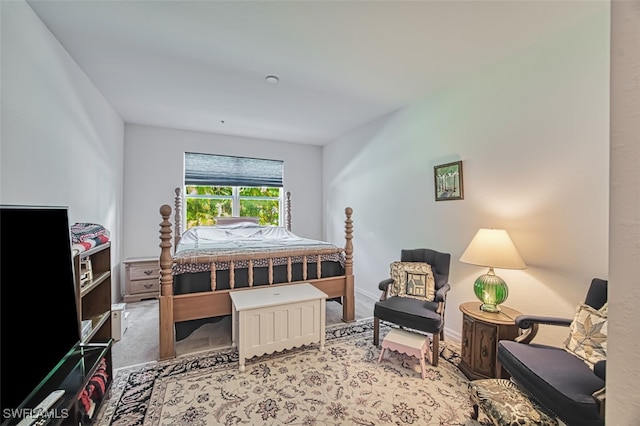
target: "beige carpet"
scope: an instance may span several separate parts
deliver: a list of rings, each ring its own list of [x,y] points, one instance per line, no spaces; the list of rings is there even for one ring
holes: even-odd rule
[[[414,358],[387,351],[382,362],[378,363],[379,349],[372,345],[372,320],[365,320],[354,323],[328,327],[325,351],[311,346],[250,359],[244,373],[238,372],[237,351],[229,349],[176,358],[172,360],[119,370],[114,380],[110,399],[103,404],[97,423],[101,425],[226,425],[237,424],[260,425],[380,425],[384,424],[445,425],[479,424],[468,419],[471,412],[467,379],[456,367],[459,360],[458,348],[446,342],[442,344],[439,367],[427,366],[427,379],[421,378],[419,361]],[[380,335],[385,335],[389,328],[384,327]]]
[[[113,362],[113,368],[118,369],[157,361],[159,355],[158,300],[153,299],[126,304],[126,310],[129,314],[128,319],[128,327],[121,339],[114,344],[112,352]],[[220,350],[231,346],[231,318],[229,316],[221,321],[204,325],[183,340],[176,342],[175,349],[178,356],[186,355],[207,350]],[[359,320],[372,317],[375,300],[363,294],[357,294],[355,306],[355,319]],[[342,324],[342,305],[336,302],[328,301],[326,305],[326,325]]]

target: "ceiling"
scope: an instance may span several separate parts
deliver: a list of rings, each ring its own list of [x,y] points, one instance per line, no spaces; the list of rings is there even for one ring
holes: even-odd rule
[[[549,37],[590,14],[589,1],[468,0],[416,1],[164,1],[26,0],[31,7],[108,100],[125,122],[299,143],[323,145],[367,123],[399,109]],[[267,74],[280,77],[275,85],[264,81]]]

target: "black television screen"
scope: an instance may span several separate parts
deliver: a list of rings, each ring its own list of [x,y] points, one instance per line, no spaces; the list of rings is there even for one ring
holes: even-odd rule
[[[29,206],[12,206],[0,205],[0,401],[2,421],[6,419],[10,409],[16,409],[60,361],[80,340],[68,211],[67,207]]]

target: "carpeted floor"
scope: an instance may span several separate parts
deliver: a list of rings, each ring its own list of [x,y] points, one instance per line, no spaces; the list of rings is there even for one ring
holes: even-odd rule
[[[112,354],[113,368],[118,369],[157,361],[159,354],[159,315],[158,300],[152,299],[126,304],[126,310],[128,314],[128,328],[118,341],[114,343]],[[218,322],[203,325],[189,336],[183,340],[176,342],[175,348],[177,356],[183,356],[207,350],[220,350],[231,346],[231,317],[227,316]],[[372,317],[374,303],[378,300],[358,292],[355,304],[355,319],[359,320]],[[342,324],[342,305],[336,302],[328,301],[326,307],[326,325]]]
[[[291,424],[314,425],[380,425],[384,424],[445,425],[465,425],[480,424],[469,420],[471,409],[468,390],[468,380],[456,367],[459,361],[459,348],[448,342],[442,343],[439,366],[427,365],[427,377],[422,380],[418,359],[388,351],[378,364],[379,349],[372,345],[372,319],[327,327],[326,349],[322,352],[315,345],[249,359],[245,373],[239,373],[237,352],[233,349],[214,351],[118,370],[111,389],[111,398],[105,402],[97,416],[97,425],[215,425],[219,424],[278,425]],[[386,335],[388,327],[384,326],[380,336]]]

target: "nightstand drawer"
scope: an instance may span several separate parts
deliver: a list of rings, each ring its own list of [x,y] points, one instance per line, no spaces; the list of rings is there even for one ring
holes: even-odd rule
[[[154,278],[156,279],[140,280],[131,281],[129,290],[131,295],[135,295],[141,293],[148,293],[150,292],[159,293],[159,278]]]
[[[140,280],[145,280],[153,278],[159,278],[160,274],[160,269],[158,265],[154,263],[145,262],[144,264],[131,264],[129,270],[129,278],[131,281]]]

